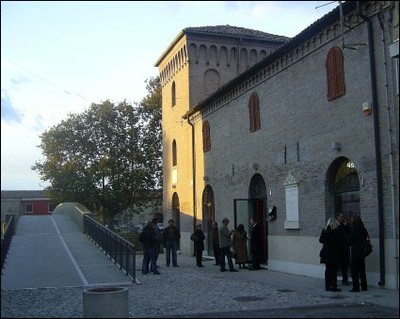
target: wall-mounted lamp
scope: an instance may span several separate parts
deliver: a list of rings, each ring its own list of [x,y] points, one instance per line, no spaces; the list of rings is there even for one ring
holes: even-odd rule
[[[333,142],[331,145],[332,150],[339,151],[341,151],[341,143],[337,142]]]
[[[256,163],[254,163],[250,166],[255,170],[259,169],[258,168],[258,164]]]
[[[362,108],[364,115],[371,115],[372,111],[372,107],[370,102],[365,102],[362,104]]]
[[[174,184],[173,183],[172,188],[176,188],[176,185]]]
[[[209,182],[209,177],[207,176],[203,176],[203,181],[207,182],[208,180]]]
[[[269,208],[269,211],[267,215],[267,219],[268,221],[272,221],[276,219],[277,215],[277,210],[276,206],[273,206]]]

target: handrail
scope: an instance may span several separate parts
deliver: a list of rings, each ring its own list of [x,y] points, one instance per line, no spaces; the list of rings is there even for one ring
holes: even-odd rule
[[[130,276],[135,283],[136,281],[135,271],[136,267],[136,250],[134,244],[133,244],[104,226],[93,218],[88,215],[90,214],[84,214],[84,232],[97,246],[103,250],[114,263],[118,264],[120,268],[124,270],[126,275]]]
[[[2,232],[1,239],[1,269],[3,270],[4,265],[11,242],[12,238],[15,233],[15,216],[13,215],[6,215],[5,226],[4,232]]]

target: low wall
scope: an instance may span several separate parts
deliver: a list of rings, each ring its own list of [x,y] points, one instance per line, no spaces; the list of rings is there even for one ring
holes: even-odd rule
[[[85,207],[81,204],[74,202],[65,202],[60,204],[53,210],[53,214],[61,214],[67,216],[76,223],[82,232],[84,232],[84,215],[87,214],[91,214],[91,211],[90,211]]]

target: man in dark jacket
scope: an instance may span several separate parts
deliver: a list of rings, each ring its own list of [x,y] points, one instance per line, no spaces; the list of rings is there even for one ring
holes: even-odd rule
[[[205,236],[202,230],[202,225],[198,224],[195,231],[194,232],[191,236],[191,240],[195,241],[194,242],[194,250],[196,257],[196,265],[199,267],[204,267],[202,264],[202,255],[204,248],[204,242]]]
[[[151,272],[155,275],[159,275],[160,274],[157,269],[156,262],[156,243],[157,245],[156,237],[156,233],[154,229],[151,221],[149,221],[146,226],[143,230],[139,237],[139,241],[143,244],[143,255],[142,270],[142,274],[146,274],[149,273],[149,262],[150,264],[150,268]]]
[[[162,233],[162,235],[164,243],[166,250],[166,266],[168,267],[170,266],[171,258],[171,254],[172,256],[172,261],[173,267],[179,267],[177,263],[177,255],[178,243],[181,237],[180,233],[176,226],[175,227],[174,222],[171,218],[168,222],[168,226],[166,227]]]

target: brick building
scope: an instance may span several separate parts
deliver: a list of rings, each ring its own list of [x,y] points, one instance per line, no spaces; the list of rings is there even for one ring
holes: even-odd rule
[[[45,215],[50,214],[53,210],[54,206],[50,199],[45,194],[43,190],[22,190],[20,191],[1,191],[1,220],[3,221],[6,215],[14,215],[18,219],[22,215]]]
[[[202,223],[207,238],[205,255],[213,255],[209,238],[212,219],[220,222],[224,216],[230,218],[234,227],[242,222],[248,232],[250,218],[256,218],[263,226],[263,262],[269,269],[322,278],[324,273],[318,255],[321,246],[317,239],[328,218],[340,210],[348,217],[360,214],[372,240],[375,250],[367,259],[368,284],[398,289],[399,162],[398,35],[398,2],[392,1],[345,2],[291,39],[242,28],[225,26],[186,28],[175,39],[156,63],[160,71],[163,99],[163,150],[164,156],[163,209],[165,221],[171,216],[181,228],[181,253],[190,254],[193,248],[189,237],[196,223]]]

